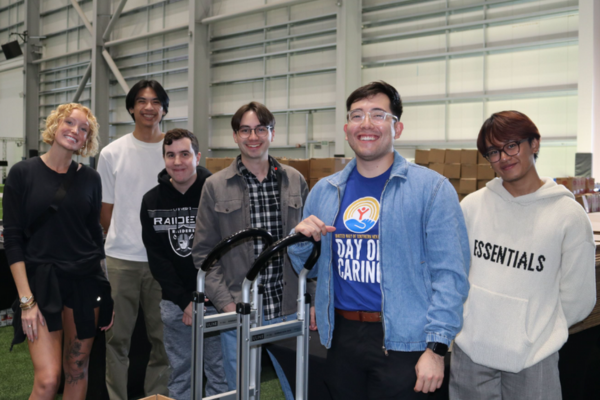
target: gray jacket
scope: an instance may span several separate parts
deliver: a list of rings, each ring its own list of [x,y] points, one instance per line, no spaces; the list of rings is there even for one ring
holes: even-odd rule
[[[238,170],[236,159],[230,166],[216,173],[207,179],[204,185],[198,210],[193,248],[192,253],[195,265],[199,267],[209,253],[219,241],[243,229],[251,227],[249,192],[245,180]],[[226,253],[216,265],[207,273],[205,285],[206,295],[221,313],[227,304],[241,302],[241,286],[244,278],[255,258],[253,240],[247,240]],[[285,235],[301,221],[303,206],[308,194],[308,186],[302,175],[295,169],[286,165],[275,162],[280,192],[283,231]],[[284,259],[282,315],[288,315],[297,311],[297,294],[298,276],[293,269],[286,252]],[[315,284],[309,283],[307,290],[314,295]]]

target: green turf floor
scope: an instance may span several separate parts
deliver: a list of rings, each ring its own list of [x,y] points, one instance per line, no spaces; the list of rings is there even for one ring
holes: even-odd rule
[[[29,396],[33,382],[33,369],[27,346],[25,343],[14,347],[12,352],[9,351],[13,333],[12,327],[2,327],[0,330],[0,400],[26,400]],[[273,369],[268,361],[264,363],[261,379],[261,400],[276,400],[283,399],[283,394],[279,382]],[[57,399],[62,399],[62,396],[58,396]]]

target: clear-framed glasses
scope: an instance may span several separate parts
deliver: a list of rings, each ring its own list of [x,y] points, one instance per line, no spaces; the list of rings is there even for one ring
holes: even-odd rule
[[[247,127],[243,127],[238,130],[237,133],[241,138],[245,139],[251,136],[252,131],[254,131],[257,136],[260,137],[266,137],[269,133],[272,127],[268,126],[259,125],[254,128]]]
[[[517,156],[520,152],[520,144],[529,140],[527,139],[523,139],[518,141],[511,141],[507,143],[500,149],[493,148],[489,150],[485,156],[491,164],[500,161],[501,153],[504,152],[508,156]]]
[[[375,110],[366,112],[362,110],[352,110],[347,113],[348,122],[353,123],[359,123],[363,122],[367,114],[369,116],[370,120],[374,124],[383,124],[388,116],[397,121],[398,117],[390,113],[386,112],[382,110]]]

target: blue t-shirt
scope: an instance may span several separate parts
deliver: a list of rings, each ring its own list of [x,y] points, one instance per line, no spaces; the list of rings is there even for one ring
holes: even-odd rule
[[[335,307],[343,310],[380,312],[382,297],[380,285],[379,234],[380,201],[382,192],[391,172],[391,166],[385,173],[373,178],[366,178],[359,174],[356,168],[352,171],[348,179],[340,210],[335,221],[336,230],[333,234],[334,302]]]

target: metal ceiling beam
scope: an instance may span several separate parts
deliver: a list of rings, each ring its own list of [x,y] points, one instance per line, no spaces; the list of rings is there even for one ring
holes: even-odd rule
[[[345,140],[344,130],[344,126],[346,122],[346,98],[357,88],[361,86],[361,45],[356,46],[361,42],[361,37],[362,31],[361,27],[362,17],[361,13],[362,5],[362,0],[346,0],[338,7],[337,29],[336,68],[335,123],[335,154],[344,154],[351,157],[354,153]]]
[[[79,84],[79,86],[76,92],[73,97],[72,102],[76,103],[79,102],[80,97],[84,90],[89,79],[90,79],[92,72],[92,64],[90,63],[86,69],[82,78]]]
[[[106,49],[102,50],[102,54],[104,58],[112,72],[115,76],[118,82],[125,93],[128,93],[130,89],[114,61]]]
[[[121,0],[110,20],[102,38],[106,42],[110,39],[110,34],[119,18],[124,7],[127,2],[127,0]]]
[[[71,4],[78,14],[80,18],[90,33],[92,34],[93,32],[92,26],[90,22],[80,6],[77,0],[71,0]]]
[[[281,8],[288,7],[313,1],[316,0],[289,0],[285,1],[281,1],[276,3],[271,3],[237,12],[209,17],[198,20],[201,24],[207,25],[232,19],[239,17],[246,16],[253,14],[266,12]]]
[[[142,39],[146,39],[152,37],[166,34],[182,30],[187,29],[189,25],[185,24],[186,25],[181,25],[174,27],[146,33],[121,39],[105,42],[104,45],[107,48],[128,43],[134,41]]]
[[[108,83],[110,78],[108,65],[103,58],[104,42],[102,36],[105,31],[110,19],[110,2],[105,0],[93,0],[93,7],[94,11],[93,18],[93,33],[91,69],[92,69],[91,92],[91,100],[92,110],[101,128],[99,132],[100,149],[109,143],[109,87]],[[95,167],[95,161],[92,166]]]
[[[206,157],[210,157],[209,148],[210,123],[209,115],[210,93],[210,60],[209,37],[209,27],[198,23],[211,9],[211,0],[189,1],[188,64],[188,129],[196,135],[202,157],[200,162],[204,166]],[[199,387],[200,399],[202,396],[202,388]]]
[[[41,42],[39,38],[35,38],[40,36],[40,0],[25,0],[24,6],[25,10],[24,29],[28,32],[29,38],[27,42],[23,45],[24,59],[24,137],[25,137],[24,156],[28,158],[32,155],[36,155],[39,150],[40,138],[40,129],[38,116],[39,112],[39,73],[40,65],[34,62],[41,58]]]

